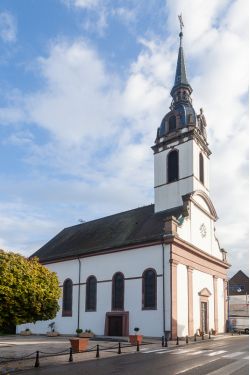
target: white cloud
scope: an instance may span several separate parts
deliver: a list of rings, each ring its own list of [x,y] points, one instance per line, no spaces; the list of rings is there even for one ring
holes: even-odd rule
[[[10,12],[5,11],[1,12],[0,13],[0,37],[4,43],[12,43],[16,41],[17,31],[16,21],[14,17]]]

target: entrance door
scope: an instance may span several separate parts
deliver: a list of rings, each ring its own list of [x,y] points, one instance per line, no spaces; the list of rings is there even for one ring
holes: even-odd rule
[[[207,311],[207,302],[201,302],[201,328],[202,332],[207,333],[208,333],[207,316],[208,318]]]
[[[113,316],[109,317],[109,326],[108,335],[111,336],[122,336],[123,331],[122,329],[123,317],[121,316]]]

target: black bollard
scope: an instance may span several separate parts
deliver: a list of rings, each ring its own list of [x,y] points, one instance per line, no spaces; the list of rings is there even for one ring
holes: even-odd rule
[[[38,368],[39,366],[40,368],[39,355],[39,351],[36,351],[36,358],[34,367]]]
[[[118,354],[121,354],[121,343],[119,341],[118,346]]]
[[[176,345],[179,345],[179,337],[177,335]]]
[[[166,337],[165,342],[165,347],[168,347],[168,339]]]
[[[99,346],[97,343],[96,354],[96,358],[99,358],[100,356],[99,350]]]
[[[204,332],[202,332],[202,340],[204,340]]]
[[[189,342],[189,339],[187,335],[186,337],[186,344],[190,343]]]
[[[73,351],[71,346],[70,348],[69,361],[69,362],[73,362]]]
[[[164,336],[162,336],[162,347],[164,347]]]
[[[209,339],[211,339],[211,334],[209,330]]]
[[[194,337],[194,341],[197,341],[197,334],[195,333]]]
[[[139,352],[140,350],[139,340],[138,342],[137,340],[137,350],[135,351]]]

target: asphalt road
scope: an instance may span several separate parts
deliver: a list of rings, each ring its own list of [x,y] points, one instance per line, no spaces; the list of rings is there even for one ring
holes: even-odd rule
[[[214,341],[207,341],[197,344],[191,344],[175,349],[162,348],[153,351],[144,347],[140,353],[136,353],[108,358],[88,361],[44,368],[33,369],[30,371],[24,371],[28,375],[93,375],[159,375],[212,375],[248,375],[248,336],[234,336]]]

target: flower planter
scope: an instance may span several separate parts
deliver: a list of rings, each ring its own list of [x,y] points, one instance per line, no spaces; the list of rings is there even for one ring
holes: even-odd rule
[[[20,335],[24,336],[28,336],[32,334],[31,333],[30,331],[22,331],[21,330]]]
[[[88,345],[89,339],[87,338],[73,338],[71,339],[70,340],[71,346],[73,350],[73,352],[77,353],[85,351],[88,349]]]
[[[92,333],[85,332],[81,332],[83,333],[79,333],[77,336],[81,338],[91,338],[95,335],[91,332]]]
[[[129,338],[131,345],[137,345],[137,341],[140,345],[142,343],[143,337],[142,335],[129,335]]]
[[[54,337],[59,336],[59,333],[55,331],[51,331],[53,332],[48,332],[45,334],[49,337]]]

